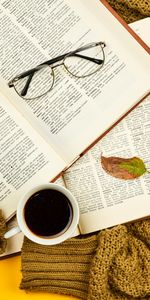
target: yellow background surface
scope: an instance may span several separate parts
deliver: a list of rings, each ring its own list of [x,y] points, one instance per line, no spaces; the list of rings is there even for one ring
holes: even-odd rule
[[[19,287],[21,280],[22,275],[21,272],[21,257],[20,255],[18,256],[9,258],[1,260],[0,261],[0,299],[3,300],[7,299],[12,300],[49,300],[69,300],[73,299],[75,300],[79,300],[78,298],[72,297],[53,294],[48,293],[36,292],[28,292],[28,293],[24,291],[19,289]]]

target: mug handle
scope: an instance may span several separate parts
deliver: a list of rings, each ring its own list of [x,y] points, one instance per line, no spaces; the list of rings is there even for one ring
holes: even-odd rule
[[[17,226],[15,227],[14,227],[8,231],[4,234],[4,238],[6,239],[10,238],[20,232],[21,232],[20,228]]]

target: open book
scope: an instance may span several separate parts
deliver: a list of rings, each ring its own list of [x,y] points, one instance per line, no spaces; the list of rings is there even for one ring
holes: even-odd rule
[[[100,162],[100,157],[102,150],[106,156],[107,155],[121,156],[125,157],[138,156],[143,159],[148,169],[150,168],[150,149],[149,145],[150,129],[149,115],[150,99],[150,95],[100,141],[71,167],[63,173],[64,174],[55,181],[58,184],[63,185],[70,189],[79,201],[81,214],[79,226],[74,234],[75,235],[81,234],[79,232],[87,233],[107,227],[126,222],[146,216],[150,214],[150,176],[146,174],[138,179],[131,181],[125,181],[114,178],[107,174],[102,168]],[[150,17],[130,24],[130,25],[141,37],[148,45],[150,41],[146,33],[149,32],[148,28],[150,28]],[[19,233],[7,241],[7,248],[5,253],[1,257],[19,252],[21,250],[23,239],[23,234]],[[14,218],[8,222],[8,228],[12,227],[16,221]]]
[[[0,174],[0,208],[2,208],[7,219],[14,213],[20,196],[34,185],[42,182],[51,181],[76,160],[85,150],[146,95],[149,91],[150,60],[147,46],[142,41],[138,42],[134,37],[134,33],[120,23],[108,8],[104,5],[105,1],[90,0],[58,0],[48,3],[43,0],[39,2],[33,1],[8,1],[2,0],[0,6],[1,35],[0,70]],[[105,62],[100,71],[86,78],[76,78],[65,73],[61,66],[56,71],[56,83],[52,91],[39,99],[31,100],[25,100],[16,94],[13,88],[9,90],[7,82],[19,73],[26,71],[51,58],[66,52],[95,41],[105,41]]]

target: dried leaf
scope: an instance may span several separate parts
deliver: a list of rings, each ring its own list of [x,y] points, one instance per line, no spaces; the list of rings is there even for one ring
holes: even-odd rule
[[[147,170],[143,161],[143,160],[137,157],[128,158],[128,159],[116,157],[107,157],[101,156],[101,163],[104,170],[111,175],[118,178],[127,180],[128,179],[134,179],[139,177],[144,174]]]

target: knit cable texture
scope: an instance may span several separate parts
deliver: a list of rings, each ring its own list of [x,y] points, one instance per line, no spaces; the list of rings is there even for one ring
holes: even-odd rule
[[[107,0],[107,1],[120,16],[128,23],[133,22],[140,19],[147,17],[150,17],[150,0]]]
[[[90,271],[89,287],[88,294],[88,300],[115,300],[144,299],[150,299],[150,220],[144,220],[142,221],[138,221],[131,225],[121,225],[100,232],[98,236],[98,245],[96,254],[93,259]]]

